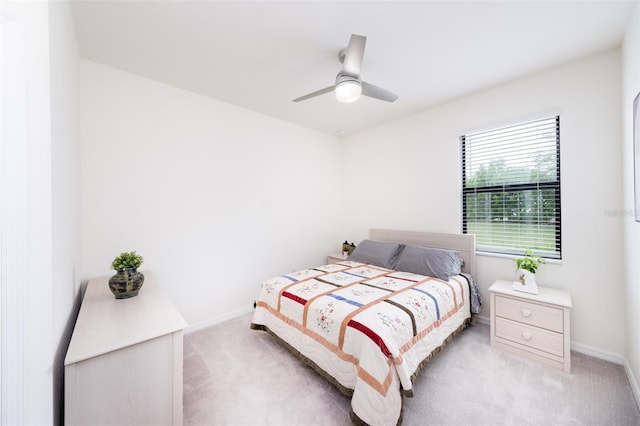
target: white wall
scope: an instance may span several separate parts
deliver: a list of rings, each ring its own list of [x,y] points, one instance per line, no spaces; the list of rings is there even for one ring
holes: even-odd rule
[[[52,420],[52,380],[53,340],[51,323],[52,315],[51,258],[51,186],[50,105],[48,7],[46,3],[16,3],[2,4],[23,23],[25,37],[26,99],[26,176],[26,226],[24,238],[26,258],[25,271],[26,281],[22,290],[23,298],[17,302],[22,304],[23,318],[14,318],[24,322],[9,333],[22,333],[22,383],[22,392],[11,396],[18,410],[14,415],[20,417],[23,424],[44,424]],[[13,405],[6,410],[15,410]],[[10,397],[4,392],[3,398]],[[2,141],[9,144],[13,141]]]
[[[58,335],[66,326],[68,314],[79,288],[80,226],[80,154],[78,114],[79,59],[73,23],[67,2],[56,1],[50,4],[49,22],[50,42],[51,108],[51,147],[53,206],[52,216],[53,224],[53,276],[54,286],[58,289],[62,287],[64,291],[55,291],[53,295],[55,309],[66,314],[54,317],[54,329]]]
[[[79,211],[78,165],[79,149],[77,134],[77,51],[74,32],[68,2],[2,2],[2,8],[20,21],[24,29],[25,101],[25,146],[26,172],[23,177],[27,189],[25,209],[26,223],[23,238],[26,262],[22,272],[26,279],[20,291],[23,295],[15,300],[23,305],[17,308],[23,315],[8,320],[22,322],[7,332],[23,336],[14,340],[21,343],[21,348],[9,348],[14,352],[22,352],[21,371],[10,371],[23,377],[18,389],[6,389],[5,375],[7,366],[3,359],[2,382],[4,392],[2,396],[3,422],[31,425],[61,423],[62,359],[66,350],[65,334],[76,295],[79,282],[71,272],[78,260],[79,244],[77,220]],[[16,284],[3,282],[3,294],[7,294],[5,284]],[[2,140],[3,144],[16,142]]]
[[[25,7],[25,26],[27,41],[27,163],[28,170],[27,183],[27,221],[28,225],[26,238],[27,250],[27,269],[28,283],[25,292],[24,361],[24,424],[40,424],[52,418],[52,367],[54,338],[52,334],[51,320],[53,316],[52,290],[52,260],[51,256],[52,236],[51,211],[51,155],[48,11],[46,3],[34,2]]]
[[[351,230],[354,239],[365,239],[368,227],[381,227],[394,229],[451,232],[461,232],[460,157],[459,136],[466,132],[556,113],[561,117],[561,142],[562,228],[563,261],[559,264],[546,264],[538,273],[538,284],[567,289],[572,294],[574,307],[572,314],[572,340],[575,345],[603,351],[600,355],[621,361],[624,348],[622,249],[622,220],[619,213],[622,203],[620,101],[620,52],[613,50],[479,92],[406,118],[353,135],[345,140],[345,168],[348,174],[346,187],[358,196],[346,196],[346,229]],[[489,317],[488,288],[498,278],[515,279],[515,265],[512,259],[482,256],[478,260],[478,279],[485,301],[482,316]],[[373,209],[358,208],[363,200],[383,200]],[[367,152],[367,160],[362,162],[362,152]]]
[[[146,258],[140,270],[151,270],[190,325],[222,318],[251,308],[260,283],[269,277],[325,261],[327,253],[336,251],[344,238],[339,228],[340,206],[338,200],[342,167],[339,139],[95,63],[83,60],[81,64],[82,214],[83,278],[111,275],[110,263],[122,251],[136,250]]]
[[[640,223],[634,220],[634,165],[632,107],[634,98],[640,93],[640,3],[635,7],[626,32],[622,50],[623,89],[622,94],[623,129],[622,154],[624,205],[622,217],[624,224],[625,289],[624,296],[625,303],[626,349],[625,354],[627,371],[637,401],[640,406],[640,391],[638,381],[640,377],[640,324],[640,273],[638,269],[638,259],[640,259]],[[636,159],[640,159],[640,152],[635,152]],[[640,134],[636,134],[635,138],[640,138]],[[640,173],[637,169],[635,173]]]
[[[80,152],[78,105],[79,73],[79,55],[69,3],[65,1],[56,1],[49,4],[49,39],[51,122],[51,182],[52,264],[51,300],[52,308],[52,331],[54,360],[53,371],[53,416],[54,424],[63,424],[64,380],[64,359],[79,307],[80,279]]]
[[[0,352],[0,424],[23,424],[24,371],[25,299],[28,282],[27,265],[27,187],[27,87],[26,58],[27,44],[25,27],[26,11],[6,8],[0,4],[0,40],[2,60],[0,64],[0,232]]]

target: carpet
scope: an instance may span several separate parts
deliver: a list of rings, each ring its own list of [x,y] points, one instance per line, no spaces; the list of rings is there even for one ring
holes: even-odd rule
[[[594,425],[640,426],[640,414],[622,366],[573,352],[571,374],[564,373],[491,347],[489,341],[489,325],[475,324],[464,331],[443,348],[420,373],[414,384],[414,398],[404,398],[404,425],[479,425]],[[220,425],[241,426],[264,425],[294,426],[301,425],[350,425],[349,414],[350,400],[314,371],[277,344],[267,332],[248,329],[252,315],[245,315],[184,336],[184,425]]]

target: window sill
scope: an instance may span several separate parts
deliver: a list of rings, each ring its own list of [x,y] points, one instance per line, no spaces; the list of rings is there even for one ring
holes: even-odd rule
[[[487,257],[502,258],[514,260],[515,259],[523,257],[520,255],[505,254],[488,252],[478,251],[476,250],[475,254],[478,256]],[[547,264],[555,264],[562,265],[562,259],[558,259],[544,258]]]

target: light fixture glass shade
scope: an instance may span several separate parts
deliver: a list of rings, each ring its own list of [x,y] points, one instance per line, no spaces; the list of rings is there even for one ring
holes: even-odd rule
[[[361,85],[356,81],[350,80],[340,82],[336,85],[335,90],[336,99],[341,102],[348,103],[356,101],[360,97],[362,90]]]

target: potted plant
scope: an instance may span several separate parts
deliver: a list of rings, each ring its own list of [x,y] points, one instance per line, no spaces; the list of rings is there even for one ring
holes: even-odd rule
[[[524,256],[515,259],[516,265],[516,271],[518,275],[519,282],[514,282],[513,288],[514,290],[537,294],[538,292],[537,284],[535,278],[535,274],[539,266],[546,263],[545,259],[534,255],[533,250],[526,250]]]
[[[136,269],[140,267],[144,259],[142,256],[133,251],[131,252],[124,252],[117,256],[111,264],[111,268],[117,271],[116,275],[112,276],[109,280],[109,287],[116,299],[123,299],[133,297],[137,295],[144,282],[144,275]]]

